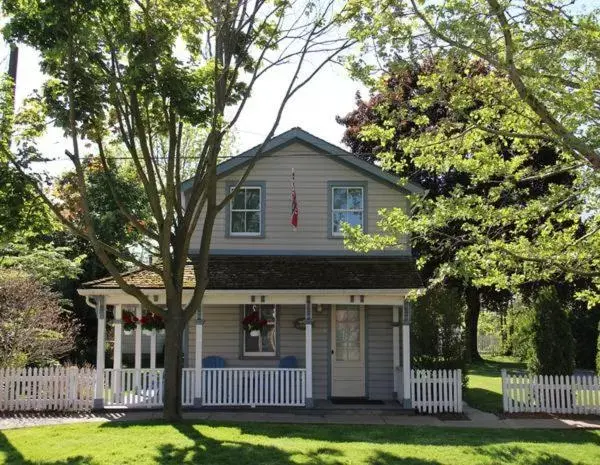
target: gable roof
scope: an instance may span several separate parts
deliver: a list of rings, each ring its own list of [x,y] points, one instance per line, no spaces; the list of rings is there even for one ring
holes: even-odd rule
[[[355,156],[354,154],[313,135],[298,127],[296,127],[272,138],[265,146],[263,150],[258,156],[265,157],[293,143],[301,143],[329,158],[346,166],[361,172],[367,176],[401,190],[407,191],[414,194],[425,194],[425,189],[417,183],[411,182],[400,184],[400,178],[384,171],[380,168]],[[221,163],[217,167],[217,176],[222,177],[248,164],[257,154],[261,144],[256,146]],[[193,179],[189,179],[181,185],[184,192],[193,186]]]

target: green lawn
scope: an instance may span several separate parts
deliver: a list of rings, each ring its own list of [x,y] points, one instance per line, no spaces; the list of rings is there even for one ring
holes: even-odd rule
[[[502,396],[501,373],[501,369],[523,369],[524,365],[517,362],[513,359],[508,357],[487,357],[482,361],[471,364],[468,369],[468,387],[465,392],[464,399],[470,405],[481,410],[495,413],[502,411]]]
[[[510,464],[533,465],[595,465],[600,463],[600,432],[579,430],[487,430],[438,428],[432,427],[426,428],[318,425],[236,424],[211,423],[205,424],[184,423],[171,425],[159,422],[138,423],[75,424],[0,431],[0,463],[15,465],[24,464],[66,465],[117,464],[193,464],[248,465],[269,464],[275,465],[298,464],[331,465],[350,464],[392,465],[475,465]]]

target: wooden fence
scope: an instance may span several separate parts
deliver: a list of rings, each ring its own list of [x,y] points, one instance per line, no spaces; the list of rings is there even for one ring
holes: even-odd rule
[[[452,412],[457,413],[462,412],[462,373],[460,369],[452,370],[447,370],[411,370],[411,384],[412,406],[422,413],[429,413]]]
[[[73,411],[90,410],[93,405],[95,378],[95,369],[68,367],[47,367],[45,368],[10,368],[0,369],[0,411],[15,411],[50,410],[61,411],[68,410]]]
[[[598,376],[586,375],[565,376],[561,375],[549,376],[521,374],[508,374],[504,369],[502,373],[503,405],[504,411],[508,413],[533,412],[572,414],[600,414],[600,380]]]

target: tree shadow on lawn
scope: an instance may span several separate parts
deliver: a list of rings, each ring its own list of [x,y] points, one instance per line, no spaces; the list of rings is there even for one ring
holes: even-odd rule
[[[574,462],[558,455],[545,452],[539,454],[535,454],[520,447],[499,447],[495,446],[490,448],[474,448],[472,452],[479,457],[488,457],[493,460],[493,463],[512,463],[517,459],[519,464],[526,465],[581,465],[581,462]]]
[[[38,461],[40,460],[33,461],[25,459],[21,452],[13,446],[6,436],[0,431],[0,459],[2,459],[2,453],[5,454],[4,459],[4,463],[14,465],[91,465],[93,463],[93,458],[89,456],[79,456],[69,457],[64,460],[52,461],[53,460],[43,461]]]
[[[519,430],[515,429],[487,429],[463,427],[459,428],[450,427],[404,426],[365,426],[329,424],[311,425],[307,424],[230,423],[231,426],[238,427],[245,434],[253,434],[277,438],[285,437],[289,439],[296,438],[310,440],[338,442],[363,442],[378,444],[401,444],[423,446],[483,447],[516,442],[522,442],[543,444],[548,443],[591,444],[600,446],[600,434],[588,430],[540,429]],[[207,425],[228,425],[223,422],[218,423],[206,422]]]
[[[412,427],[360,427],[345,425],[327,425],[248,423],[207,422],[197,423],[188,421],[169,425],[194,443],[190,446],[180,447],[169,444],[158,445],[156,463],[171,465],[188,463],[233,465],[252,464],[291,464],[304,463],[314,465],[339,465],[347,462],[348,458],[341,449],[330,447],[309,448],[287,451],[275,446],[236,440],[218,440],[203,434],[195,426],[235,428],[242,434],[260,436],[275,439],[320,441],[339,444],[356,442],[383,445],[398,445],[454,447],[466,447],[478,460],[484,457],[492,459],[491,463],[518,463],[524,465],[578,465],[582,462],[574,462],[562,456],[546,452],[530,451],[523,447],[507,445],[508,442],[544,444],[562,443],[600,446],[600,436],[585,430],[496,430]],[[404,456],[380,450],[374,446],[371,454],[365,461],[371,465],[441,465],[439,461]],[[104,423],[102,427],[127,429],[130,423]],[[168,423],[154,422],[133,423],[130,425],[164,425]]]
[[[156,463],[164,465],[199,464],[241,465],[249,464],[296,465],[300,463],[312,465],[340,465],[348,463],[348,458],[341,450],[331,447],[321,447],[310,449],[299,449],[292,451],[287,451],[277,447],[238,441],[233,438],[229,440],[217,440],[202,434],[191,421],[169,424],[182,435],[193,442],[192,446],[178,447],[172,444],[164,444],[157,447]],[[368,459],[367,464],[378,465],[441,465],[440,462],[408,457],[401,457],[377,451]],[[101,427],[125,428],[129,426],[125,423],[105,423]],[[220,423],[205,425],[213,427],[239,427],[236,425],[225,425]],[[259,427],[257,432],[251,428],[246,434],[261,435],[263,431]],[[168,423],[143,422],[149,426],[156,424],[164,425]],[[277,437],[287,437],[285,434]]]

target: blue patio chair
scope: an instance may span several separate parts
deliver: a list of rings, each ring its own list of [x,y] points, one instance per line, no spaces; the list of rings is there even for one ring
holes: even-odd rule
[[[225,366],[225,361],[222,357],[218,356],[209,356],[202,359],[202,367],[205,368],[224,368]]]
[[[202,367],[212,369],[221,368],[225,368],[225,361],[222,357],[218,356],[209,356],[202,359]],[[212,387],[208,381],[208,377],[204,376],[203,387],[203,396],[205,400],[209,391]],[[221,395],[224,395],[225,391],[225,386],[221,386]],[[216,373],[213,374],[216,375]]]
[[[278,366],[278,368],[287,369],[291,369],[298,368],[298,362],[296,356],[290,355],[292,356],[287,356],[280,359]],[[279,387],[281,399],[287,398],[287,396],[283,381],[284,379],[283,373],[279,372]]]
[[[295,356],[291,355],[281,358],[278,365],[279,368],[297,368],[298,366],[297,358]]]

